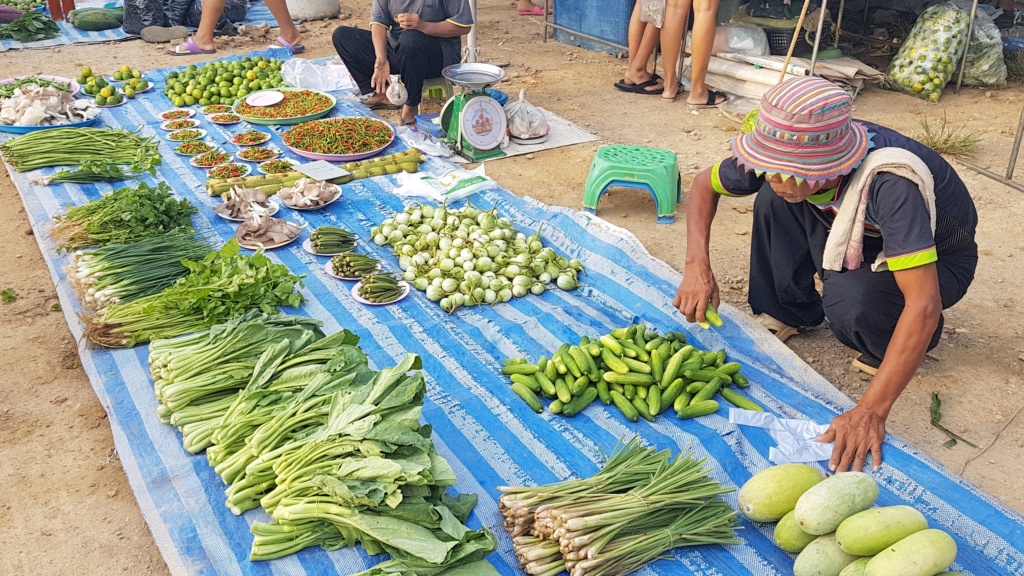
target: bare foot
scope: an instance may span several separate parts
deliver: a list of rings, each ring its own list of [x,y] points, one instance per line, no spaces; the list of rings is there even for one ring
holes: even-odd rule
[[[716,93],[716,97],[713,103],[708,103],[709,92],[706,88],[700,93],[692,91],[687,99],[687,104],[700,105],[717,105],[725,102],[727,98],[720,93]]]
[[[672,83],[666,83],[662,94],[662,99],[673,101],[677,98],[681,88],[678,82]]]

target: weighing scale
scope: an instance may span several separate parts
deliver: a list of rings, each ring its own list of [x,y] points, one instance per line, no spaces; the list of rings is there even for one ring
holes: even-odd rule
[[[503,108],[485,89],[503,79],[505,75],[504,70],[497,66],[479,63],[464,63],[445,67],[442,71],[443,77],[462,90],[446,102],[440,115],[440,124],[446,133],[445,139],[456,152],[475,162],[506,155],[500,147],[507,137],[507,119]]]

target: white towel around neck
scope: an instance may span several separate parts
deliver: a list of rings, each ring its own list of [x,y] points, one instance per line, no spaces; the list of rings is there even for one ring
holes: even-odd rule
[[[920,157],[902,148],[888,147],[873,150],[854,173],[837,213],[826,242],[823,258],[823,266],[825,270],[840,271],[845,267],[850,270],[859,268],[863,261],[863,235],[867,201],[872,181],[878,173],[889,172],[910,180],[917,185],[924,200],[930,217],[930,225],[933,235],[936,227],[936,214],[933,175]],[[885,253],[880,253],[872,266],[873,271],[887,270]]]

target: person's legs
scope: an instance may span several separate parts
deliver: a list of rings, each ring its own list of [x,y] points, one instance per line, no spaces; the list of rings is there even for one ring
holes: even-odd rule
[[[756,194],[752,229],[748,301],[755,315],[764,313],[791,327],[816,326],[824,320],[825,312],[814,283],[814,274],[820,269],[827,229],[816,213],[816,208],[805,202],[793,204],[781,199],[767,186]]]
[[[212,50],[216,48],[214,37],[214,33],[218,22],[225,9],[226,0],[204,0],[202,4],[202,12],[199,27],[192,37],[195,44],[204,50]]]
[[[691,88],[687,100],[689,104],[703,105],[708,103],[709,93],[705,83],[705,78],[714,41],[716,28],[716,17],[719,0],[694,0],[694,18],[691,39]],[[724,95],[714,99],[714,105],[725,101]]]
[[[406,123],[414,122],[422,96],[424,81],[428,78],[434,78],[440,76],[443,68],[443,51],[439,40],[416,30],[404,30],[400,36],[396,50],[396,67],[392,66],[392,72],[400,74],[408,93],[408,98],[402,109],[402,121]]]
[[[661,30],[650,23],[640,21],[640,2],[635,5],[629,24],[628,35],[628,59],[624,79],[625,85],[637,85],[649,82],[653,79],[653,75],[646,69],[651,56],[660,39]],[[644,89],[653,93],[659,93],[663,91],[663,87],[660,81],[656,81]]]
[[[677,70],[677,66],[691,1],[687,0],[667,0],[664,21],[660,36],[665,75],[663,98],[674,100],[677,96],[680,88]]]
[[[293,46],[301,44],[302,36],[290,15],[286,0],[264,0],[265,3],[277,22],[280,32],[280,36],[286,41]],[[205,17],[205,5],[204,7],[204,19]]]
[[[343,26],[337,28],[332,35],[332,42],[340,58],[359,87],[360,94],[370,94],[375,91],[370,83],[374,70],[373,66],[376,58],[372,42],[371,31],[364,29]]]

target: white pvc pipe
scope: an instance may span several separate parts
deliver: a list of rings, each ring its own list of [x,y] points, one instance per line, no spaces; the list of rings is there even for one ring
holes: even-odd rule
[[[479,59],[479,52],[477,44],[477,30],[478,26],[477,19],[477,0],[469,0],[469,3],[474,23],[470,30],[467,40],[467,44],[464,49],[463,61],[469,63],[476,63]]]

